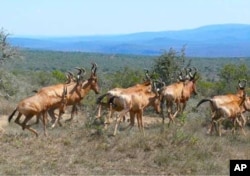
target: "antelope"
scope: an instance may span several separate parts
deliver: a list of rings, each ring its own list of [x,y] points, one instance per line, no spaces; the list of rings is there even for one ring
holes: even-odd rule
[[[235,132],[236,124],[237,123],[240,127],[242,131],[242,132],[245,136],[246,134],[243,128],[245,125],[246,121],[244,116],[243,113],[250,110],[250,98],[245,95],[239,99],[239,100],[222,104],[216,109],[216,115],[213,119],[214,123],[216,123],[218,124],[218,128],[217,133],[218,131],[219,136],[221,136],[220,125],[222,120],[223,121],[225,119],[229,119],[233,121],[233,126],[234,126],[233,130],[233,134]],[[243,121],[240,121],[241,120]]]
[[[67,106],[73,105],[71,113],[71,118],[66,121],[70,121],[73,119],[73,115],[76,110],[77,112],[77,106],[84,97],[88,94],[90,90],[92,90],[97,94],[99,94],[99,88],[98,81],[96,73],[97,69],[97,65],[94,63],[92,63],[91,73],[90,77],[86,80],[84,81],[80,79],[76,79],[79,81],[74,81],[67,84],[66,84],[68,92],[69,92],[67,98]],[[52,96],[61,92],[61,88],[65,85],[63,84],[58,84],[53,86],[45,87],[39,90],[39,93],[42,92],[48,96]],[[51,107],[48,111],[49,115],[54,119],[55,119],[52,125],[52,128],[54,128],[57,122],[61,127],[62,125],[60,122],[60,117],[55,117],[54,111],[59,108],[55,106]]]
[[[215,96],[211,98],[206,98],[201,100],[196,106],[197,109],[201,104],[203,104],[205,102],[210,102],[211,114],[211,126],[209,130],[207,132],[208,134],[212,134],[213,129],[214,125],[214,121],[213,120],[216,116],[216,110],[220,108],[221,105],[227,103],[240,101],[241,97],[243,97],[245,93],[246,82],[247,81],[243,79],[238,81],[238,85],[236,94],[232,94],[220,95]]]
[[[30,97],[26,98],[19,102],[17,106],[10,116],[8,118],[9,123],[17,111],[19,112],[17,117],[14,122],[21,126],[24,131],[26,129],[32,132],[38,137],[38,133],[35,129],[31,128],[32,125],[27,124],[30,119],[34,116],[40,117],[42,114],[42,119],[44,131],[44,135],[47,136],[46,127],[47,113],[48,109],[54,106],[58,107],[62,112],[64,111],[67,103],[67,88],[68,87],[64,86],[62,92],[62,94],[56,94],[53,96],[49,96],[43,93],[44,92],[38,93]],[[20,119],[23,114],[25,118],[21,124]]]
[[[69,72],[66,73],[68,74],[65,74],[67,80],[66,80],[65,84],[67,84],[77,81],[74,77],[73,73]],[[77,68],[75,68],[79,70],[78,75],[84,73],[85,73],[85,69],[81,68],[82,69]],[[36,117],[37,119],[35,123],[36,124],[40,123],[39,122],[39,119],[41,119],[39,115]],[[63,112],[64,114],[64,112],[66,108],[66,106],[60,113],[60,111],[59,109],[59,114],[57,115],[62,115]],[[50,115],[53,121],[54,120],[55,122],[56,118],[55,120],[54,115],[52,115],[54,116]],[[39,92],[37,90],[33,90],[32,92],[37,93]],[[81,76],[76,76],[79,77]]]
[[[199,78],[200,77],[196,77],[197,71],[196,67],[194,72],[192,75],[192,70],[193,69],[189,68],[189,71],[185,78],[182,77],[182,71],[179,75],[179,82],[174,83],[170,85],[166,86],[162,89],[160,97],[161,97],[161,106],[162,118],[162,122],[163,124],[165,120],[163,108],[164,103],[166,102],[166,106],[169,120],[169,126],[171,122],[174,123],[174,119],[179,112],[183,112],[186,106],[187,101],[188,101],[192,94],[196,95],[197,93],[196,86],[196,82]],[[176,109],[177,109],[174,113],[173,111],[173,107],[174,103],[176,104]],[[181,104],[183,104],[182,108]]]
[[[133,86],[126,88],[115,88],[110,90],[106,93],[97,98],[98,110],[97,118],[100,118],[101,114],[101,107],[104,106],[108,108],[109,108],[109,113],[106,120],[105,121],[105,129],[109,123],[110,125],[110,117],[111,119],[115,111],[119,111],[118,112],[123,110],[123,108],[118,106],[114,107],[111,107],[110,100],[116,96],[118,96],[123,93],[137,91],[139,91],[143,89],[147,89],[149,92],[151,89],[151,79],[149,75],[148,74],[148,70],[146,70],[145,74],[146,78],[145,82],[141,83],[142,84],[137,84]],[[102,102],[102,100],[105,96],[107,100],[107,103]]]
[[[143,115],[144,109],[149,106],[153,106],[154,107],[156,112],[160,114],[160,102],[159,95],[154,86],[152,90],[149,90],[147,85],[143,86],[145,87],[141,86],[141,89],[133,90],[125,92],[123,92],[118,96],[114,96],[110,99],[110,103],[112,103],[112,106],[116,108],[122,109],[117,119],[114,132],[113,135],[116,135],[118,126],[120,122],[121,122],[124,115],[129,112],[130,114],[130,126],[133,127],[134,125],[134,118],[136,114],[137,116],[138,126],[140,131],[144,134]]]

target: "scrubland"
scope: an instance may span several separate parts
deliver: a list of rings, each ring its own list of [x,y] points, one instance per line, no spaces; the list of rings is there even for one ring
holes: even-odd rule
[[[0,165],[0,175],[228,175],[230,159],[250,159],[249,145],[250,131],[249,126],[244,127],[248,136],[243,136],[239,130],[234,136],[229,128],[223,130],[223,134],[220,138],[216,134],[210,135],[206,134],[209,118],[209,113],[208,106],[204,105],[198,111],[194,108],[198,99],[191,99],[184,114],[178,117],[176,124],[169,127],[167,124],[162,125],[160,116],[150,112],[146,112],[144,117],[145,129],[145,137],[140,133],[137,126],[134,127],[130,130],[123,130],[128,123],[127,121],[120,124],[119,132],[116,136],[112,136],[115,122],[110,125],[107,130],[103,130],[103,119],[95,120],[95,108],[83,107],[79,113],[72,122],[64,123],[62,127],[57,126],[53,129],[49,128],[47,137],[43,136],[42,128],[42,124],[35,125],[34,127],[40,134],[38,138],[33,134],[28,131],[24,131],[15,122],[7,123],[7,117],[11,112],[13,107],[6,105],[6,115],[0,116],[0,144],[1,148]],[[70,107],[63,117],[63,121],[69,118]]]

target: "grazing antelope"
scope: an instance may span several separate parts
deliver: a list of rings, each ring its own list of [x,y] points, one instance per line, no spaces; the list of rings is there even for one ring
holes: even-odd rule
[[[197,109],[201,104],[202,104],[205,102],[210,102],[211,114],[211,124],[209,129],[207,132],[208,134],[212,134],[213,130],[215,124],[213,119],[216,118],[216,110],[219,109],[222,104],[234,102],[240,101],[241,99],[245,94],[246,80],[239,80],[236,94],[232,94],[220,95],[215,96],[211,98],[206,98],[201,100],[196,106]]]
[[[189,68],[189,71],[185,78],[183,78],[182,73],[182,71],[179,75],[179,82],[166,86],[162,89],[160,97],[161,97],[161,104],[162,120],[163,124],[165,120],[165,118],[163,108],[164,103],[166,102],[166,106],[169,120],[169,126],[171,122],[174,123],[174,119],[177,115],[179,112],[183,112],[186,106],[187,101],[188,101],[192,94],[196,95],[197,93],[196,86],[196,82],[199,78],[200,77],[196,77],[197,71],[196,67],[193,74],[192,72],[191,74],[192,70],[193,69]],[[177,111],[173,112],[173,108],[174,102],[176,105],[176,110]],[[183,104],[183,106],[180,105]]]
[[[56,94],[53,96],[49,96],[43,93],[44,92],[38,93],[30,97],[26,98],[19,102],[19,104],[8,118],[9,123],[17,111],[19,112],[17,117],[14,122],[21,126],[24,131],[26,129],[32,132],[38,137],[38,135],[37,131],[30,127],[32,126],[27,124],[30,119],[34,116],[40,117],[42,114],[42,119],[44,130],[44,135],[47,136],[46,127],[47,113],[48,109],[54,106],[58,107],[62,113],[65,109],[65,107],[67,103],[67,88],[68,87],[64,86],[62,92],[62,94]],[[23,114],[25,118],[21,124],[20,119]]]

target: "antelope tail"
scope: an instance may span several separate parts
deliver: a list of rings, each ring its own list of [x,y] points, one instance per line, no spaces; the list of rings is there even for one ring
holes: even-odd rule
[[[109,95],[107,93],[103,95],[101,95],[101,96],[97,98],[96,103],[96,104],[100,104],[103,98],[107,95]]]
[[[113,96],[109,99],[108,104],[114,104],[114,99],[118,97],[117,96]]]
[[[202,103],[209,101],[210,103],[214,102],[210,99],[202,99],[196,106],[197,109]]]
[[[17,107],[8,118],[8,121],[9,123],[16,112],[17,110]]]
[[[116,107],[117,106],[114,101],[114,99],[119,98],[118,96],[112,96],[109,100],[108,105],[112,104],[112,106]]]

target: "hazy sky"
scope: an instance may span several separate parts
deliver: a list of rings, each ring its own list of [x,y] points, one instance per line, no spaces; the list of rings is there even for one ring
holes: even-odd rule
[[[173,30],[188,29],[213,24],[237,23],[246,24],[250,24],[250,0],[0,0],[0,25],[10,33],[14,35],[55,35],[59,36],[64,35],[84,35],[117,34],[122,34],[147,31],[156,31]]]

